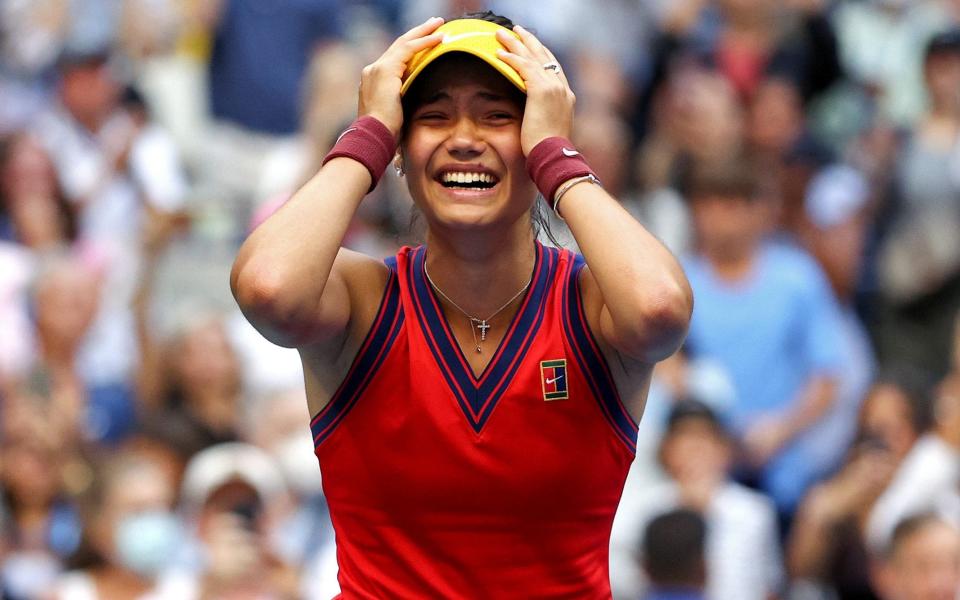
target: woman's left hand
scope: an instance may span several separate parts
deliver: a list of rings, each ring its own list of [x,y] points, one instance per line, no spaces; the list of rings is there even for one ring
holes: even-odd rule
[[[521,148],[526,156],[541,140],[554,136],[569,137],[572,129],[575,96],[564,73],[560,68],[555,57],[535,36],[517,25],[514,29],[519,39],[503,31],[497,31],[497,38],[506,49],[498,51],[499,58],[516,70],[524,80],[527,90],[527,98],[521,130]],[[557,64],[555,69],[547,68],[552,64]]]

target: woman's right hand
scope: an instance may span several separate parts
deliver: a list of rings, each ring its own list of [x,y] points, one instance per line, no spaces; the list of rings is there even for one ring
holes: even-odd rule
[[[397,138],[403,125],[403,113],[400,101],[400,93],[403,75],[411,58],[418,52],[436,45],[442,40],[443,35],[434,31],[445,22],[439,17],[432,17],[422,24],[413,28],[396,39],[386,51],[374,62],[363,69],[361,77],[358,116],[372,116],[382,122]]]

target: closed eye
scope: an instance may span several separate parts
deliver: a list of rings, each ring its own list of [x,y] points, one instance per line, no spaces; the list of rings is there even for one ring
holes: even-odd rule
[[[427,113],[422,113],[416,116],[416,120],[425,121],[435,121],[442,120],[446,118],[446,114],[439,112],[425,112]]]

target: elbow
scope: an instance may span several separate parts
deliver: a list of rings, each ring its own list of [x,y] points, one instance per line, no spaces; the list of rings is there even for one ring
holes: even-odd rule
[[[637,359],[652,363],[665,359],[674,353],[682,344],[687,334],[693,309],[693,295],[685,280],[681,283],[664,285],[652,293],[648,290],[638,296],[637,307],[628,327],[622,329],[625,335],[621,335],[621,351]]]
[[[287,287],[281,275],[271,268],[249,262],[238,262],[233,267],[230,280],[233,296],[244,313],[256,320],[276,323],[284,321],[290,311],[284,308],[284,291]]]

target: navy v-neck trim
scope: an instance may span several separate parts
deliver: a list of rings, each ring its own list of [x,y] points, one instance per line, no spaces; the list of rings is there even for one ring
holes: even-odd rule
[[[478,435],[518,369],[544,318],[545,308],[544,299],[549,290],[559,259],[559,251],[537,244],[535,262],[530,286],[520,308],[514,316],[493,357],[479,376],[475,375],[455,338],[434,292],[424,274],[426,248],[422,246],[414,250],[408,264],[407,280],[420,326],[429,347],[449,387],[472,428]]]

